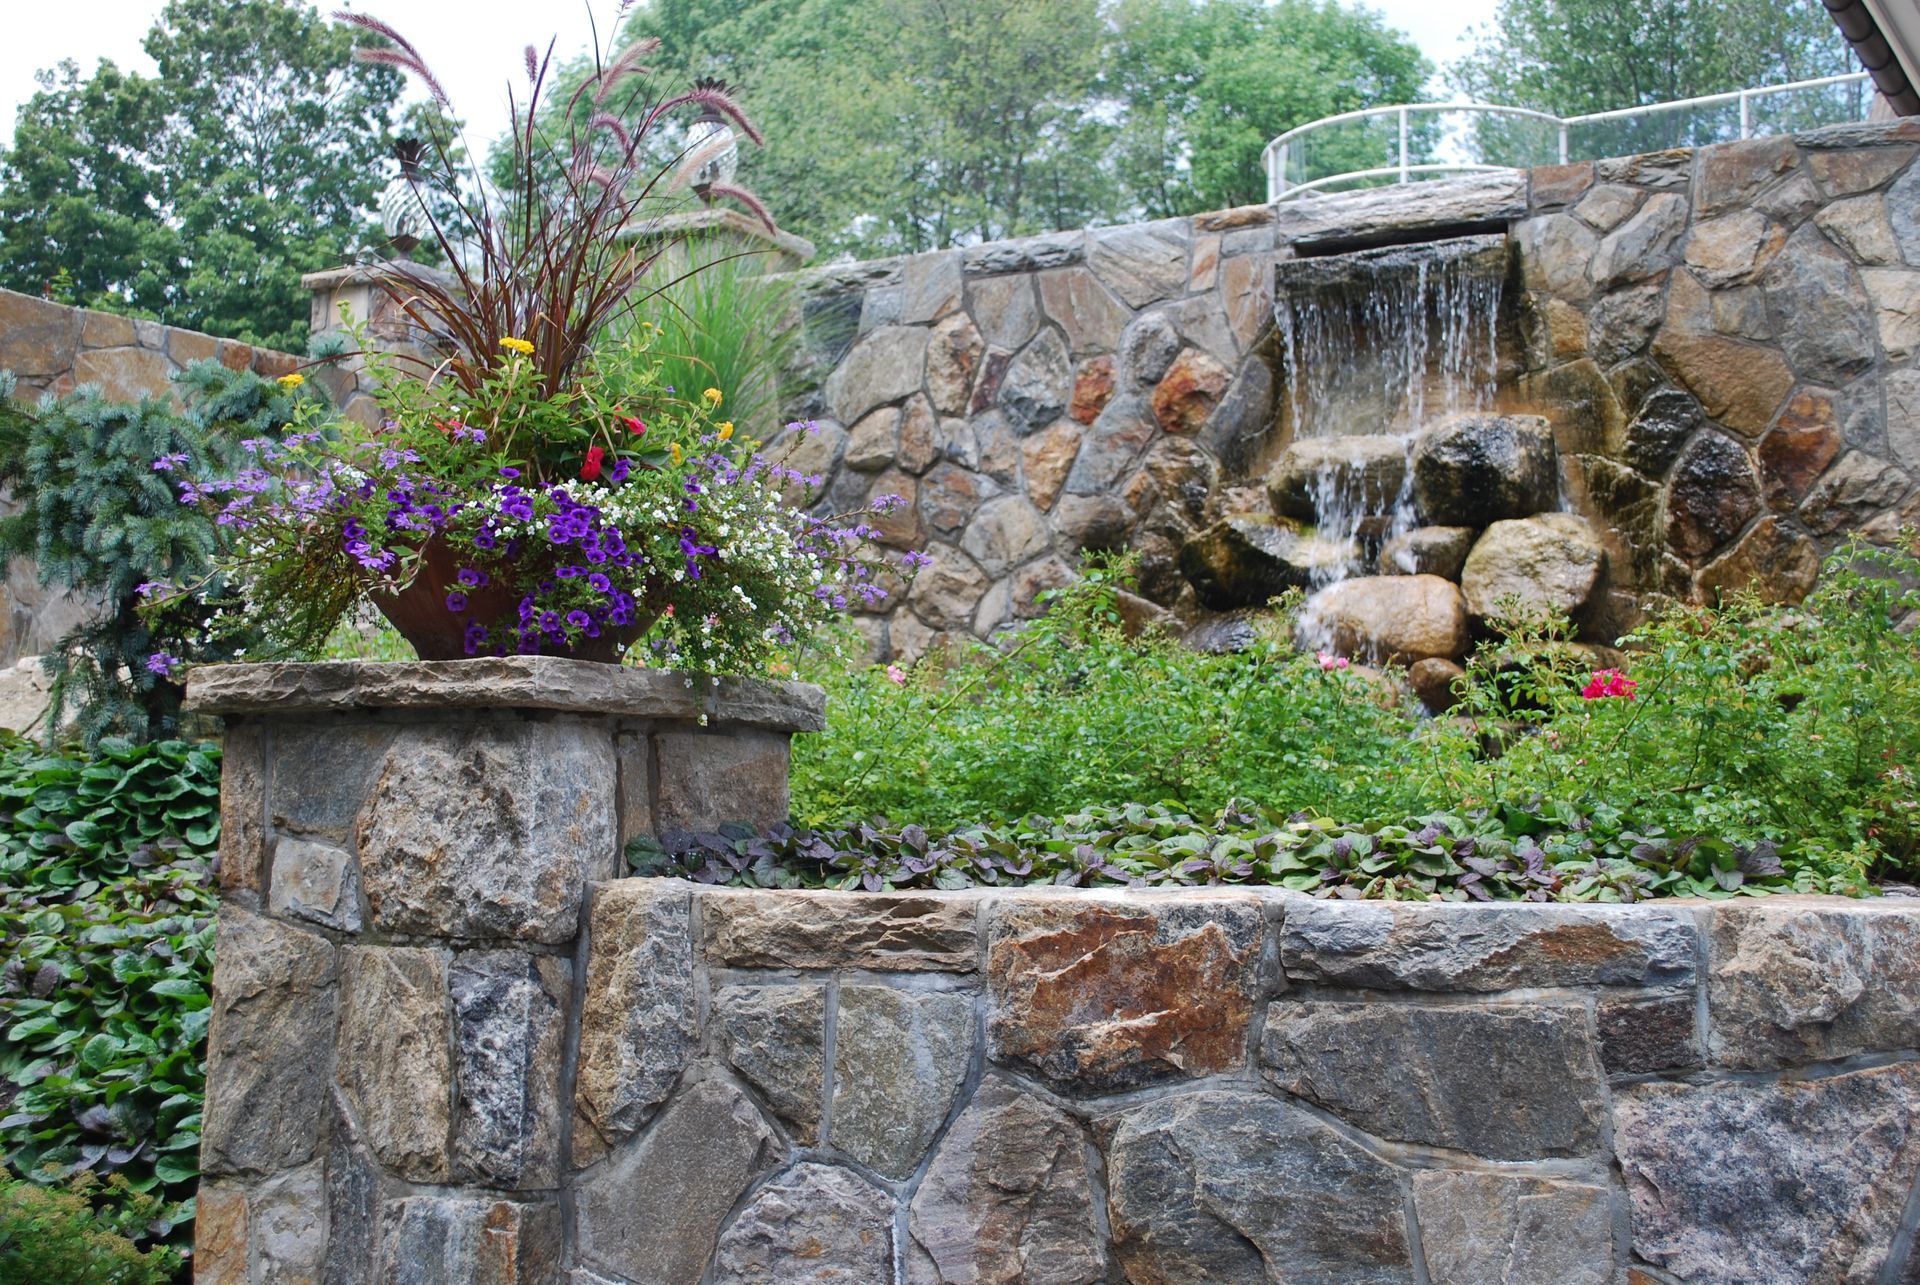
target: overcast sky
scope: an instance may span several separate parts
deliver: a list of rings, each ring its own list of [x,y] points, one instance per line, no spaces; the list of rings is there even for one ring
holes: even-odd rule
[[[590,39],[587,0],[553,0],[533,6],[517,0],[358,0],[353,6],[386,19],[420,48],[445,84],[458,109],[468,120],[483,123],[504,112],[505,84],[521,65],[521,51],[529,41],[541,43],[557,34],[559,53],[584,51]],[[34,72],[71,57],[88,71],[102,57],[149,73],[153,69],[139,45],[165,0],[14,0],[6,6],[6,38],[0,42],[0,135],[10,142],[15,108],[35,91]],[[1491,20],[1495,0],[1387,0],[1369,5],[1414,38],[1431,61],[1441,65],[1463,51],[1465,28]],[[604,25],[611,21],[618,0],[592,0],[592,15]],[[339,7],[339,0],[323,0],[322,10]]]

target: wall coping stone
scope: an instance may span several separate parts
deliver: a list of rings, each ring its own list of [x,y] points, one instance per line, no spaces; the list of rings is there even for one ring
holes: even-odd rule
[[[188,673],[186,708],[196,713],[221,715],[331,713],[360,709],[440,709],[515,708],[680,721],[708,720],[793,732],[821,730],[824,726],[825,692],[812,684],[733,678],[714,680],[681,673],[546,656],[514,656],[434,662],[357,662],[249,663],[201,666]]]

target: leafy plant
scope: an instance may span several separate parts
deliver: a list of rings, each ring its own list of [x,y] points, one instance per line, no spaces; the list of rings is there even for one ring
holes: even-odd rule
[[[59,1189],[0,1177],[0,1279],[44,1285],[167,1285],[181,1268],[181,1256],[168,1246],[140,1249],[127,1232],[126,1223],[150,1213],[154,1200],[129,1191],[123,1181],[111,1178],[103,1188],[84,1175]],[[100,1210],[93,1205],[94,1196],[104,1196],[107,1207]]]
[[[0,973],[0,1068],[10,1095],[0,1134],[10,1168],[37,1181],[59,1183],[81,1173],[113,1178],[93,1194],[105,1208],[138,1218],[131,1231],[140,1238],[186,1245],[193,1211],[216,898],[209,869],[220,826],[218,749],[169,741],[143,745],[109,739],[92,755],[50,753],[17,742],[0,755],[0,807],[8,816],[0,835],[0,937],[7,964]]]

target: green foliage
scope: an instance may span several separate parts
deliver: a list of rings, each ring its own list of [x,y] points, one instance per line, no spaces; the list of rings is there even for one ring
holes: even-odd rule
[[[216,748],[167,741],[141,746],[109,739],[92,755],[54,754],[16,743],[0,757],[0,806],[10,818],[0,837],[0,936],[8,962],[0,978],[0,1068],[12,1091],[0,1136],[13,1171],[55,1184],[82,1173],[114,1179],[94,1196],[138,1237],[186,1245],[195,1193],[215,900],[210,870],[219,827],[219,756]]]
[[[179,1253],[165,1246],[142,1251],[128,1233],[155,1204],[150,1198],[131,1193],[119,1179],[110,1179],[102,1194],[111,1204],[109,1210],[95,1210],[90,1198],[96,1193],[95,1184],[82,1177],[65,1189],[50,1189],[31,1182],[0,1179],[0,1280],[48,1285],[168,1285],[182,1265]]]
[[[223,596],[218,581],[206,581],[217,542],[216,524],[199,510],[181,503],[175,489],[176,470],[231,458],[236,438],[284,424],[302,397],[254,375],[203,361],[179,378],[190,404],[184,415],[160,397],[133,404],[110,402],[90,387],[28,411],[13,405],[0,414],[0,480],[20,499],[19,511],[0,521],[0,554],[32,558],[43,584],[58,584],[98,604],[98,610],[51,649],[44,661],[53,680],[49,735],[70,708],[79,731],[90,743],[113,733],[142,739],[169,734],[178,726],[182,690],[175,675],[150,669],[149,658],[162,653],[186,662],[233,658],[250,640],[214,627]],[[167,581],[204,586],[156,611],[140,591],[143,584]]]
[[[337,264],[358,246],[382,177],[372,162],[386,153],[399,77],[389,69],[352,63],[356,35],[292,0],[169,0],[143,42],[159,71],[152,79],[102,62],[90,77],[69,60],[40,78],[41,89],[19,111],[12,148],[0,151],[0,285],[36,294],[64,272],[80,302],[285,350],[300,351],[307,336],[309,297],[300,274]]]

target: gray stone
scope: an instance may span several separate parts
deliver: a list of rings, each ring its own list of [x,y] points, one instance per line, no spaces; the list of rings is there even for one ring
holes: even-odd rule
[[[1887,461],[1860,449],[1847,452],[1813,487],[1799,509],[1799,515],[1809,530],[1821,536],[1858,528],[1885,509],[1898,501],[1911,484],[1908,475]],[[1915,463],[1920,466],[1920,453],[1915,454]]]
[[[714,994],[711,1019],[724,1058],[762,1095],[773,1112],[789,1125],[793,1137],[805,1146],[817,1142],[825,1084],[826,1005],[824,988],[817,985],[726,986]]]
[[[1436,1008],[1374,1003],[1275,1002],[1270,1008],[1260,1050],[1265,1075],[1280,1089],[1319,1105],[1366,1132],[1391,1140],[1463,1150],[1493,1159],[1524,1160],[1591,1154],[1599,1147],[1605,1111],[1605,1080],[1589,1041],[1587,1015],[1581,1005],[1544,1003]]]
[[[1049,544],[1047,527],[1043,517],[1024,496],[1015,494],[986,501],[971,520],[961,541],[961,548],[973,558],[990,577],[997,577],[1045,550]]]
[[[274,1173],[304,1164],[313,1157],[326,1117],[327,1076],[332,1057],[337,997],[335,949],[323,938],[276,923],[230,901],[220,908],[208,1041],[208,1072],[200,1166],[207,1175]]]
[[[1060,417],[1065,410],[1073,390],[1072,366],[1067,347],[1057,331],[1048,328],[1016,356],[1008,368],[1000,386],[999,403],[1011,421],[1025,432],[1032,432]]]
[[[1904,359],[1920,349],[1920,272],[1868,269],[1861,273],[1863,283],[1875,306],[1877,323],[1882,347],[1888,359],[1895,361]]]
[[[1437,1170],[1418,1173],[1413,1178],[1414,1201],[1429,1280],[1435,1285],[1527,1285],[1532,1282],[1560,1285],[1613,1285],[1613,1230],[1609,1196],[1604,1187],[1571,1181],[1460,1171]]]
[[[576,1187],[579,1252],[586,1263],[640,1285],[681,1285],[701,1279],[727,1214],[756,1179],[779,1160],[779,1139],[741,1092],[723,1082],[703,1081],[684,1087],[645,1135],[627,1145]]]
[[[1514,225],[1513,234],[1518,250],[1523,284],[1529,289],[1543,291],[1570,302],[1583,302],[1594,293],[1586,272],[1599,242],[1599,236],[1585,224],[1570,214],[1559,213],[1532,218]]]
[[[897,325],[901,322],[905,301],[905,287],[896,285],[878,287],[868,290],[862,295],[858,321],[858,333],[862,334],[883,326]],[[849,336],[847,342],[826,364],[836,362],[842,357],[855,336]]]
[[[1920,906],[1893,901],[1871,903],[1873,909],[1829,908],[1782,899],[1778,904],[1743,901],[1714,910],[1708,928],[1709,957],[1708,996],[1711,1020],[1710,1052],[1716,1064],[1744,1069],[1771,1069],[1868,1053],[1920,1047]]]
[[[938,320],[959,307],[961,295],[961,257],[958,251],[941,251],[916,255],[907,259],[902,269],[903,300],[900,320],[910,325]]]
[[[704,831],[732,821],[761,828],[786,819],[789,811],[789,738],[781,732],[702,731],[657,734],[654,742],[658,775],[654,817],[662,832],[673,830]]]
[[[1678,389],[1657,389],[1648,396],[1626,430],[1624,459],[1630,466],[1651,477],[1663,476],[1678,454],[1685,441],[1702,422],[1701,406],[1692,396]]]
[[[588,1164],[640,1127],[666,1097],[692,1057],[698,1033],[693,971],[690,885],[674,881],[633,878],[594,885],[590,914],[580,1029],[572,1149],[575,1166]]]
[[[1382,575],[1434,575],[1457,582],[1477,534],[1472,528],[1452,526],[1420,526],[1390,539],[1382,545],[1377,559]]]
[[[421,1195],[386,1203],[381,1214],[382,1263],[376,1278],[383,1285],[548,1285],[559,1278],[564,1262],[564,1232],[562,1212],[556,1203],[528,1204],[499,1200]]]
[[[248,1247],[253,1269],[248,1279],[261,1285],[292,1285],[317,1279],[326,1261],[329,1232],[328,1206],[324,1196],[325,1178],[323,1162],[315,1161],[299,1169],[273,1177],[253,1190],[247,1199]]]
[[[1482,527],[1501,519],[1522,518],[1556,507],[1559,480],[1552,431],[1546,420],[1537,416],[1471,415],[1450,416],[1422,432],[1413,450],[1412,465],[1415,498],[1424,520],[1435,525]]]
[[[330,720],[315,723],[283,722],[275,725],[271,821],[282,831],[346,839],[397,730],[390,724],[350,723]]]
[[[1633,1084],[1618,1090],[1614,1105],[1615,1152],[1631,1198],[1633,1251],[1681,1280],[1711,1285],[1797,1285],[1812,1281],[1878,1281],[1920,1164],[1920,1069],[1899,1065],[1804,1081]]]
[[[445,957],[437,950],[395,947],[348,947],[343,954],[339,1038],[336,1077],[369,1149],[390,1171],[412,1182],[446,1182],[449,1178],[448,1148],[454,1075]]]
[[[1038,280],[1038,289],[1044,311],[1063,331],[1072,352],[1077,355],[1112,351],[1131,317],[1129,311],[1086,267],[1075,267],[1063,271],[1044,273]]]
[[[325,1261],[318,1278],[326,1285],[358,1285],[374,1276],[381,1180],[375,1160],[353,1140],[351,1123],[346,1118],[336,1096],[334,1100],[334,1121],[326,1163],[327,1244]]]
[[[1300,613],[1299,636],[1302,645],[1326,650],[1373,665],[1411,665],[1427,659],[1460,660],[1470,645],[1469,623],[1461,589],[1452,582],[1433,575],[1356,577],[1334,583],[1310,598]]]
[[[1073,1119],[1035,1097],[999,1081],[987,1081],[947,1133],[911,1203],[909,1229],[920,1258],[910,1280],[956,1285],[1090,1285],[1107,1279],[1106,1253],[1096,1225],[1084,1138]]]
[[[1185,292],[1190,232],[1186,219],[1169,219],[1156,222],[1093,231],[1087,262],[1094,274],[1128,305],[1136,310],[1155,302],[1175,298]]]
[[[574,937],[580,900],[589,872],[606,869],[615,847],[615,768],[611,741],[600,728],[565,720],[406,727],[395,738],[357,822],[356,835],[372,926],[383,932],[419,933],[445,937],[493,938],[557,944]]]
[[[824,393],[831,416],[843,424],[854,424],[873,408],[902,400],[920,388],[930,333],[925,327],[885,326],[863,335],[826,380]]]
[[[263,732],[259,723],[229,722],[222,737],[222,765],[220,785],[221,829],[217,859],[221,890],[258,892],[265,874],[267,777]]]
[[[990,242],[963,248],[962,253],[964,269],[968,275],[1014,272],[1032,272],[1079,263],[1084,255],[1085,234],[1080,231],[1068,231],[1014,240]]]
[[[966,298],[973,321],[989,345],[1011,352],[1018,350],[1034,336],[1042,320],[1033,280],[1029,275],[1012,276],[969,280],[966,287]]]
[[[1878,330],[1874,308],[1851,265],[1810,225],[1802,228],[1763,276],[1768,305],[1787,357],[1802,380],[1835,387],[1873,363]]]
[[[835,1282],[851,1285],[876,1285],[893,1279],[892,1229],[894,1206],[890,1197],[847,1169],[808,1162],[801,1164],[762,1187],[720,1238],[711,1274],[714,1285],[800,1285]]]
[[[1136,395],[1124,394],[1115,397],[1101,413],[1084,436],[1080,450],[1067,477],[1066,489],[1069,494],[1112,497],[1147,447],[1161,435],[1150,404]]]
[[[1698,279],[1709,288],[1717,289],[1749,282],[1774,259],[1786,241],[1786,231],[1755,210],[1745,209],[1724,216],[1696,223],[1689,231],[1685,246],[1685,260]]]
[[[1297,1106],[1247,1092],[1209,1090],[1162,1099],[1124,1112],[1107,1123],[1108,1204],[1116,1257],[1129,1280],[1159,1282],[1218,1281],[1309,1281],[1319,1285],[1402,1285],[1415,1280],[1399,1171]]]
[[[1527,201],[1527,179],[1525,171],[1505,171],[1458,178],[1316,196],[1309,199],[1285,202],[1273,207],[1277,244],[1314,248],[1332,243],[1382,244],[1408,240],[1406,233],[1435,228],[1488,223],[1502,223],[1525,218]]]
[[[1685,197],[1672,193],[1659,193],[1650,197],[1632,218],[1601,240],[1592,260],[1591,272],[1594,281],[1603,287],[1646,280],[1657,275],[1670,265],[1673,249],[1687,225],[1687,202]]]
[[[1265,605],[1272,598],[1310,583],[1316,570],[1342,565],[1357,558],[1357,549],[1349,543],[1336,543],[1267,519],[1247,516],[1222,519],[1187,541],[1179,551],[1179,566],[1204,605],[1216,610]]]
[[[703,944],[707,958],[720,965],[745,968],[804,968],[971,972],[978,957],[975,897],[940,893],[859,893],[725,890],[703,893]]]
[[[1696,940],[1690,910],[1652,906],[1399,903],[1304,900],[1289,902],[1281,944],[1281,962],[1289,980],[1392,990],[1492,992],[1520,987],[1651,987],[1692,984],[1695,974]]]
[[[1481,621],[1508,616],[1516,607],[1521,613],[1556,612],[1577,618],[1596,600],[1605,566],[1605,551],[1596,532],[1585,519],[1566,513],[1541,513],[1529,518],[1497,522],[1489,526],[1472,548],[1462,570],[1461,585],[1469,613]]]
[[[1895,371],[1886,377],[1887,433],[1889,451],[1897,462],[1909,469],[1920,469],[1920,370],[1907,369]]]
[[[973,995],[963,992],[910,992],[883,986],[842,984],[836,1020],[832,1143],[836,1149],[889,1178],[905,1179],[914,1172],[947,1117],[968,1069],[974,1033]]]
[[[274,840],[272,873],[269,886],[269,905],[275,914],[301,919],[346,932],[358,932],[361,926],[358,865],[350,854],[330,844],[281,836]]]
[[[1335,437],[1299,439],[1290,444],[1267,475],[1267,489],[1276,513],[1308,523],[1338,515],[1382,515],[1391,513],[1402,492],[1407,474],[1411,442],[1393,435],[1344,435]]]
[[[1089,495],[1068,495],[1060,498],[1052,514],[1051,523],[1068,553],[1084,550],[1113,550],[1124,546],[1134,526],[1134,515],[1122,502],[1109,496]]]
[[[650,739],[642,734],[622,732],[616,737],[616,754],[619,784],[619,814],[618,839],[623,854],[626,843],[635,838],[651,834],[655,829],[652,811],[652,756]],[[610,873],[619,876],[627,873],[627,864],[622,857]]]
[[[453,1163],[455,1180],[490,1187],[521,1190],[556,1187],[560,1178],[560,1141],[563,1117],[560,1090],[573,976],[565,959],[496,951],[464,953],[456,957],[447,974],[454,1015],[455,1106]]]
[[[1891,264],[1900,262],[1900,254],[1887,213],[1884,199],[1878,193],[1832,202],[1816,214],[1814,222],[1858,264]]]
[[[1592,188],[1573,208],[1574,215],[1601,234],[1610,232],[1637,209],[1643,194],[1635,188],[1617,184],[1601,184]]]
[[[1909,265],[1920,267],[1920,165],[1909,168],[1886,192],[1886,207],[1896,241],[1903,259]]]
[[[901,413],[900,408],[889,406],[873,410],[849,431],[843,458],[845,467],[860,472],[873,472],[894,463]]]
[[[992,582],[967,556],[951,546],[931,545],[927,551],[933,559],[932,564],[921,569],[908,595],[908,603],[928,624],[945,629],[964,629],[970,626],[979,603]]]
[[[1136,386],[1146,387],[1157,383],[1182,347],[1181,338],[1163,309],[1141,314],[1127,329],[1119,342],[1120,378]]]

